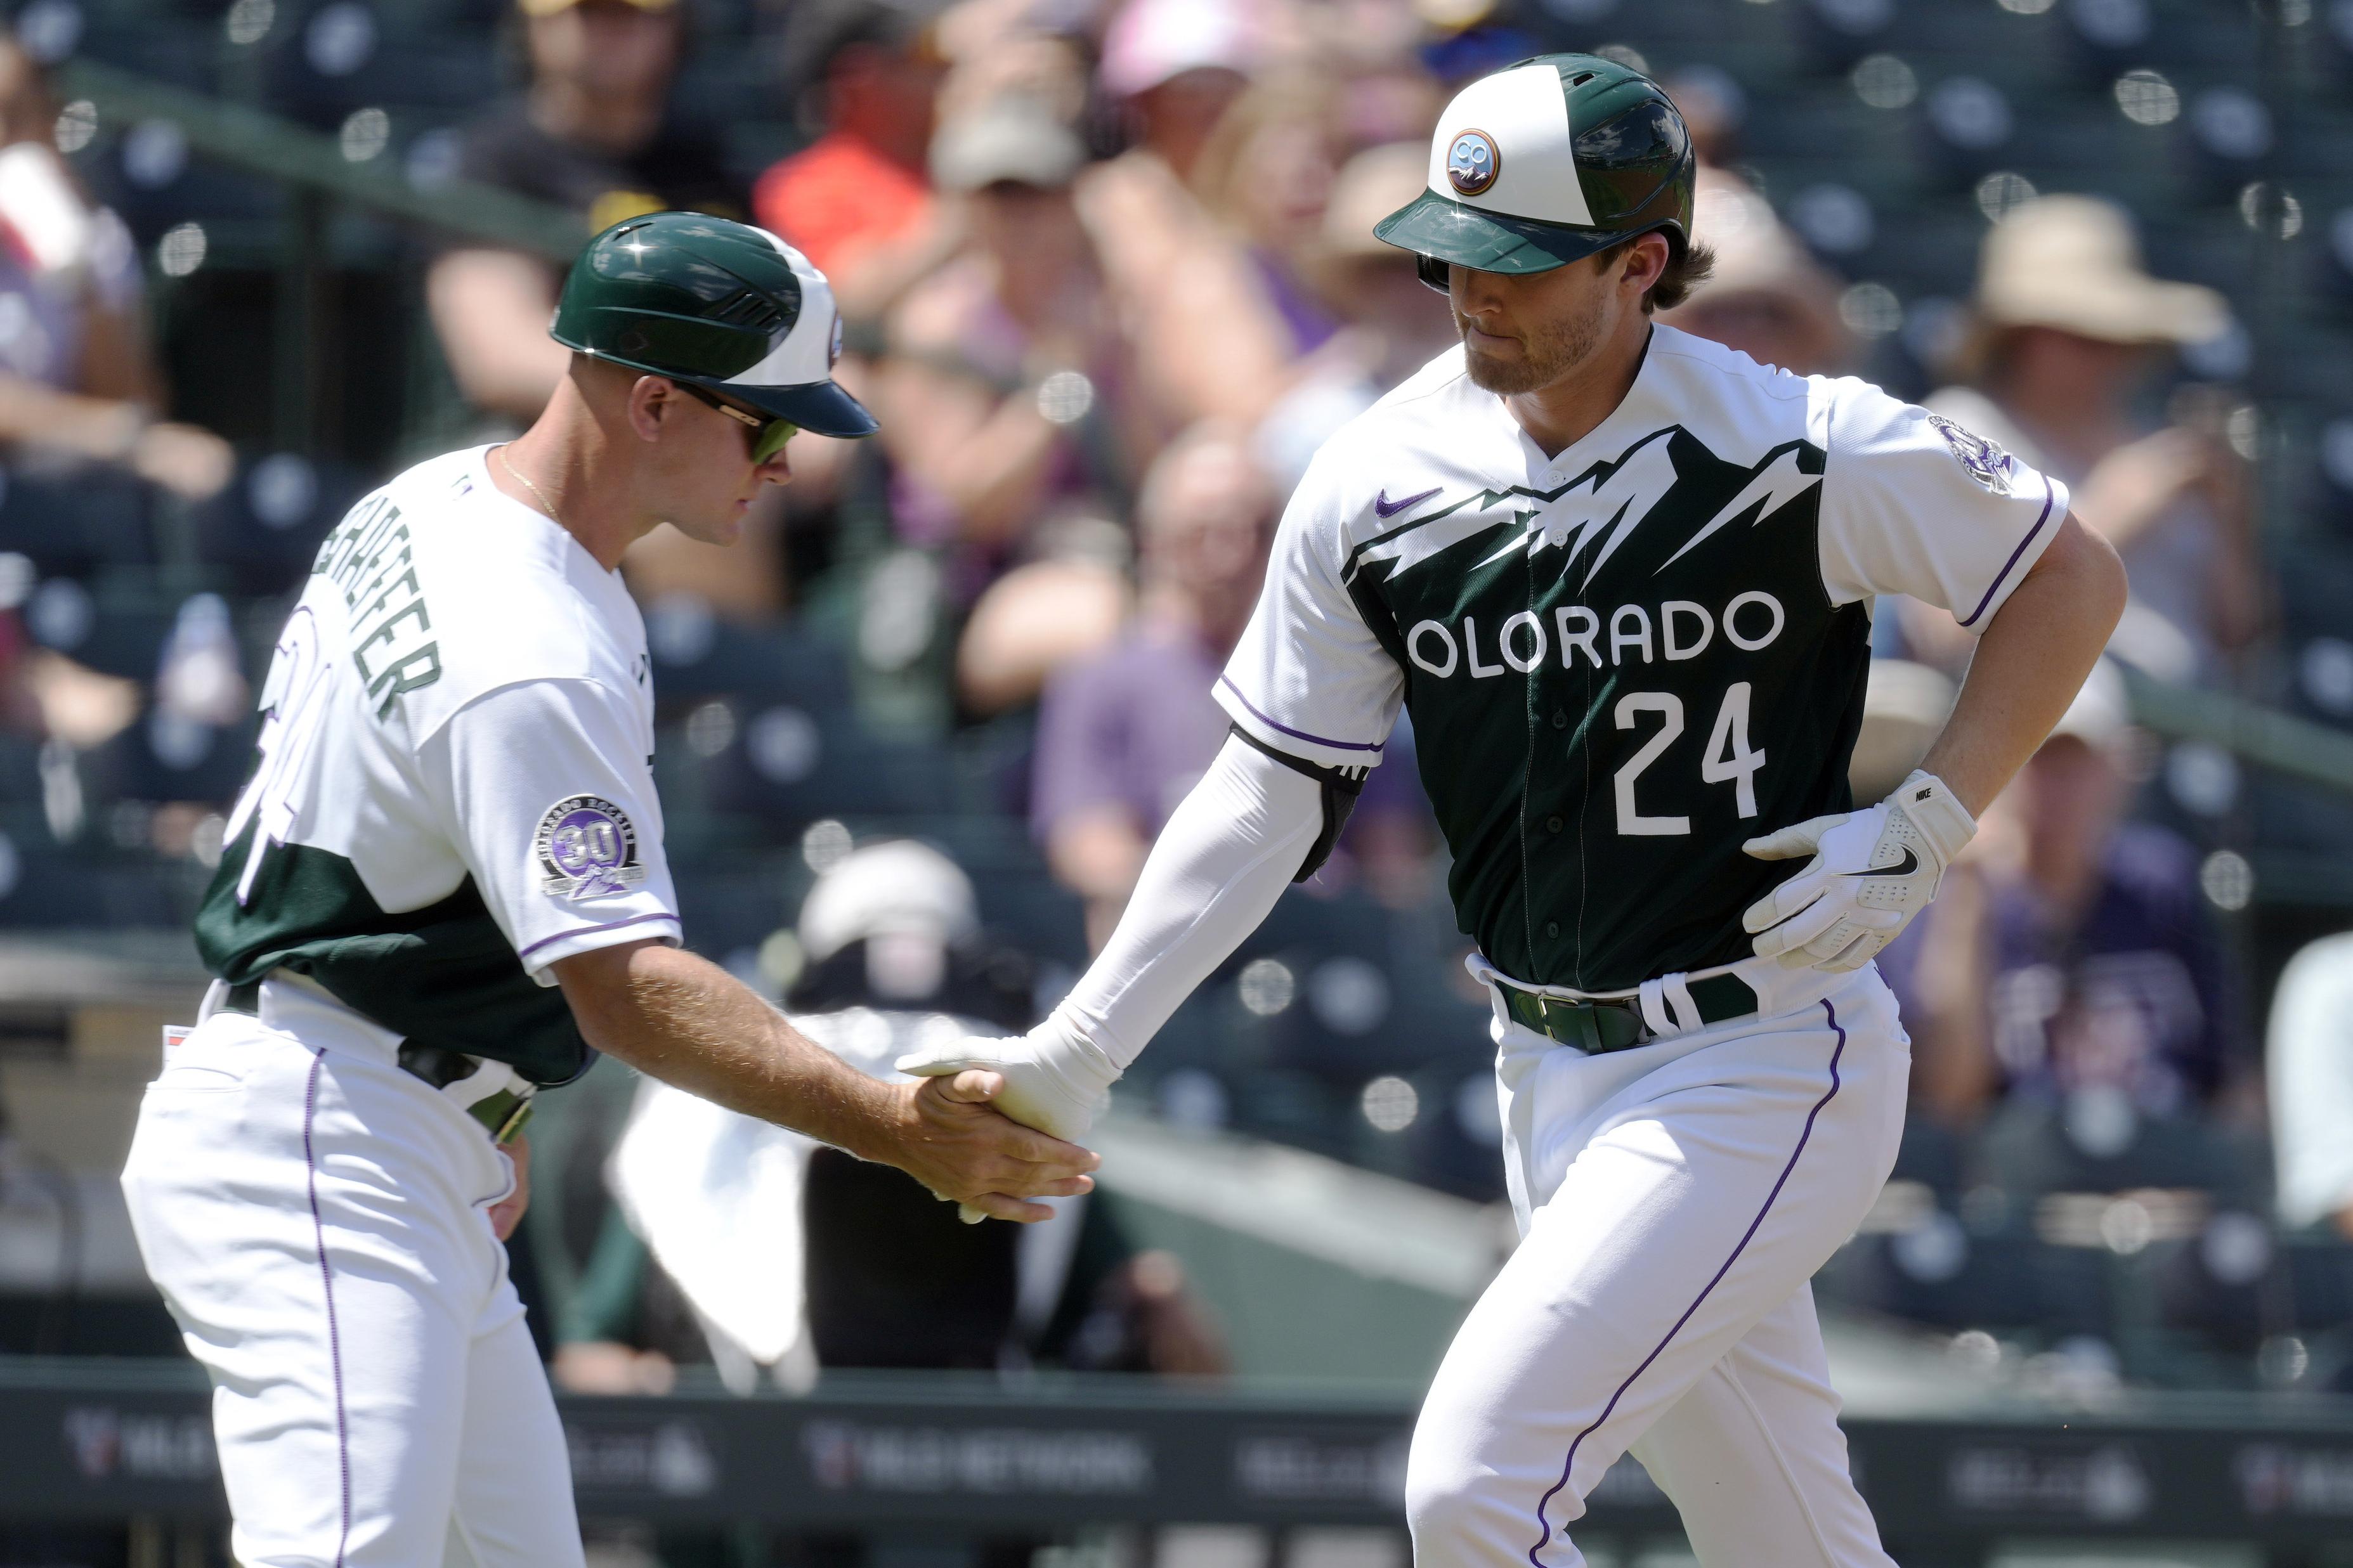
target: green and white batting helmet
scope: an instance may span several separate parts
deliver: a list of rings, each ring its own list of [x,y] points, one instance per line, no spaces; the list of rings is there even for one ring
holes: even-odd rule
[[[1644,232],[1663,231],[1679,254],[1691,234],[1696,164],[1684,121],[1662,89],[1642,74],[1604,58],[1556,53],[1530,59],[1470,83],[1446,107],[1433,137],[1426,192],[1374,227],[1377,237],[1423,257],[1424,280],[1445,287],[1445,262],[1499,274],[1529,274],[1555,268]]]
[[[667,211],[624,220],[594,237],[568,271],[550,333],[557,342],[578,352],[680,382],[823,436],[863,437],[879,427],[871,414],[830,378],[842,342],[840,320],[828,280],[805,257],[763,228],[696,214]]]

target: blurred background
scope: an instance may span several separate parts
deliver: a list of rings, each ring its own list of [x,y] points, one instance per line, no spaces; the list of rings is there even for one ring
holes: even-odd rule
[[[689,940],[875,1073],[927,1030],[1026,1028],[1109,932],[1155,833],[1224,733],[1208,687],[1248,616],[1281,505],[1319,441],[1453,339],[1445,306],[1368,229],[1421,186],[1436,113],[1469,79],[1546,49],[1596,50],[1659,77],[1691,122],[1718,275],[1671,321],[1797,372],[1865,375],[2057,473],[2126,560],[2134,599],[2105,664],[1885,967],[1915,1037],[1915,1105],[1903,1159],[1869,1223],[1817,1280],[1867,1490],[1903,1563],[2347,1563],[2353,1530],[2353,0],[27,0],[0,46],[0,1565],[225,1563],[201,1393],[137,1261],[114,1183],[161,1025],[188,1016],[203,983],[184,931],[247,764],[266,658],[320,538],[354,498],[415,459],[520,431],[563,371],[544,331],[563,265],[591,232],[641,211],[691,207],[767,225],[830,274],[849,322],[840,376],[883,420],[871,442],[796,441],[795,473],[730,553],[658,533],[625,563],[655,654],[660,785]],[[614,1061],[540,1102],[535,1202],[512,1258],[560,1391],[598,1563],[1399,1568],[1398,1436],[1450,1331],[1507,1246],[1485,1005],[1443,894],[1445,860],[1402,730],[1335,855],[1187,1005],[1119,1089],[1102,1193],[1036,1230],[960,1226],[903,1179],[643,1085]],[[1941,611],[1883,602],[1856,787],[1871,799],[1913,765],[1947,710],[1969,643]],[[1630,1461],[1606,1483],[1588,1528],[1598,1564],[1680,1562],[1672,1515]]]

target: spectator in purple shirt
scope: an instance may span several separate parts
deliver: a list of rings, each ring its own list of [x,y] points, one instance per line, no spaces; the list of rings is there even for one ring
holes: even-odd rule
[[[2129,732],[2120,677],[2103,664],[2044,745],[1987,817],[1983,853],[1953,868],[1935,912],[1881,957],[1914,1038],[1915,1096],[1925,1110],[1949,1125],[1969,1126],[2002,1100],[2121,1096],[2143,1117],[2193,1115],[2212,1103],[2236,1075],[2232,986],[2223,954],[2200,893],[2197,856],[2189,845],[2157,827],[2120,820],[2131,789],[2125,761]]]
[[[1238,430],[1204,423],[1181,436],[1158,457],[1143,481],[1136,508],[1139,596],[1129,624],[1109,648],[1065,668],[1048,683],[1041,708],[1032,805],[1033,826],[1057,877],[1088,900],[1091,943],[1107,935],[1166,816],[1208,766],[1229,725],[1210,689],[1252,610],[1263,573],[1279,500]]]

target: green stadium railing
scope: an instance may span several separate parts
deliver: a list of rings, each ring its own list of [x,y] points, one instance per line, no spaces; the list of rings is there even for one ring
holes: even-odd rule
[[[2135,721],[2167,740],[2198,742],[2219,747],[2243,761],[2341,793],[2353,795],[2353,735],[2219,692],[2165,683],[2122,665]]]
[[[476,182],[454,179],[424,189],[410,182],[398,159],[385,153],[358,163],[345,157],[339,140],[259,110],[199,94],[98,62],[77,58],[57,68],[59,97],[89,100],[102,121],[166,121],[178,126],[193,152],[281,184],[295,192],[343,202],[388,217],[491,245],[531,252],[558,263],[567,263],[588,237],[577,214]]]
[[[280,184],[289,195],[278,251],[272,436],[280,449],[315,453],[326,374],[322,326],[326,318],[327,226],[332,211],[341,206],[480,245],[525,251],[562,266],[588,237],[578,215],[478,182],[454,178],[420,186],[389,147],[360,161],[346,157],[340,140],[257,109],[190,91],[99,62],[76,58],[58,67],[56,84],[62,98],[88,100],[104,123],[162,121],[176,125],[197,155]]]

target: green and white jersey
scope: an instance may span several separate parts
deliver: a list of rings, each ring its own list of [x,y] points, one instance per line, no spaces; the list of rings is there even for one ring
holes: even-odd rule
[[[1377,764],[1401,701],[1411,711],[1422,778],[1453,855],[1451,886],[1461,925],[1498,969],[1525,983],[1600,992],[1734,961],[1750,952],[1740,912],[1789,869],[1741,853],[1747,837],[1851,805],[1845,771],[1862,718],[1873,595],[1904,592],[1948,609],[1972,632],[1984,627],[2067,515],[2064,489],[1963,429],[1855,379],[1798,378],[1708,342],[1658,325],[1629,395],[1585,438],[1548,458],[1451,350],[1336,435],[1316,457],[1285,511],[1259,606],[1217,689],[1234,722],[1268,745],[1320,764]]]
[[[653,710],[643,621],[625,587],[560,526],[497,491],[485,469],[486,447],[415,467],[360,502],[327,538],[280,642],[262,695],[259,765],[230,816],[223,858],[195,923],[199,952],[214,974],[236,985],[280,966],[309,976],[348,1006],[402,1036],[511,1063],[537,1082],[560,1082],[582,1070],[588,1053],[548,966],[560,958],[610,943],[681,935],[652,778]]]

